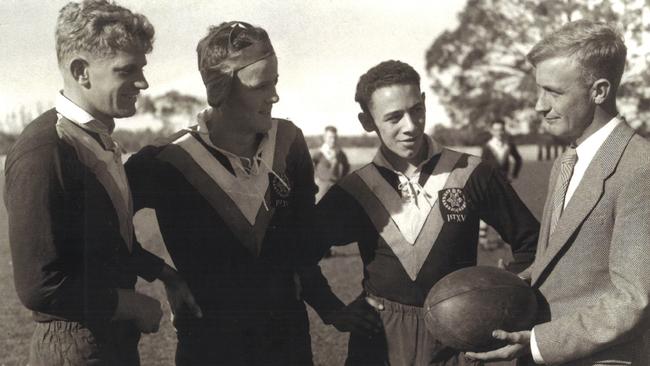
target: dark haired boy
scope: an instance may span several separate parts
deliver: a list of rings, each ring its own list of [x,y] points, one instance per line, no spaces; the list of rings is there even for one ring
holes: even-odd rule
[[[385,61],[372,68],[360,78],[355,98],[362,108],[359,119],[365,130],[377,133],[381,141],[381,146],[372,162],[345,177],[334,186],[317,205],[313,237],[317,238],[323,250],[333,245],[345,245],[357,241],[363,263],[363,295],[348,307],[350,336],[347,365],[455,365],[467,362],[456,352],[437,343],[425,328],[423,303],[430,288],[441,278],[452,271],[476,264],[479,219],[495,227],[520,255],[519,261],[531,260],[530,253],[537,240],[539,224],[505,179],[491,166],[483,163],[477,158],[443,148],[424,133],[425,119],[424,93],[420,91],[420,77],[413,68],[399,61]],[[379,315],[382,330],[373,333],[371,318]]]

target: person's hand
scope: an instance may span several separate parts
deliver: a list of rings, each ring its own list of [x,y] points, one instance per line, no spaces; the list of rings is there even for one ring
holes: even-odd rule
[[[117,289],[118,299],[118,304],[112,320],[129,320],[133,321],[138,329],[143,333],[153,333],[157,332],[159,328],[159,324],[163,314],[160,302],[156,299],[129,289]]]
[[[492,335],[497,339],[507,341],[507,345],[501,348],[492,351],[480,353],[470,352],[465,352],[465,357],[475,360],[488,361],[508,361],[526,355],[530,353],[530,345],[531,331],[508,332],[501,330],[495,330]]]
[[[530,267],[517,274],[518,278],[519,277],[523,280],[530,285],[532,280],[532,271]]]
[[[382,328],[382,324],[377,311],[384,311],[384,306],[372,298],[366,297],[360,297],[343,308],[332,313],[330,316],[329,322],[338,330],[342,332],[352,332],[364,335],[370,337],[378,333]]]
[[[156,333],[159,329],[159,325],[163,314],[160,302],[154,298],[139,293],[135,293],[136,297],[136,306],[138,310],[136,313],[137,314],[134,320],[137,328],[143,333]]]
[[[166,265],[161,274],[160,278],[164,283],[168,301],[171,311],[172,322],[173,322],[174,316],[182,312],[189,314],[198,318],[202,318],[203,314],[200,308],[196,302],[187,284],[174,269]]]
[[[202,318],[203,316],[202,312],[195,300],[189,288],[184,280],[181,280],[177,282],[165,283],[165,288],[169,305],[171,310],[172,322],[175,315],[181,312],[186,312],[198,318]]]

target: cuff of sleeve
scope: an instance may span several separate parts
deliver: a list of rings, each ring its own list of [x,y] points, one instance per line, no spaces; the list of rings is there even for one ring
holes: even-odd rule
[[[140,245],[136,245],[132,254],[134,269],[138,276],[149,282],[156,280],[159,276],[165,264],[165,261],[152,253],[142,248]]]
[[[335,296],[327,296],[327,298],[322,297],[318,300],[312,299],[305,299],[308,303],[317,313],[325,325],[332,325],[331,315],[335,312],[339,310],[345,308],[345,304],[342,302]]]
[[[329,325],[330,314],[345,307],[345,305],[332,291],[327,281],[322,274],[318,265],[315,265],[308,268],[303,268],[300,272],[300,280],[303,286],[301,294],[304,299],[317,313],[324,323]]]
[[[531,352],[533,359],[536,364],[544,364],[544,360],[543,359],[540,351],[538,347],[535,335],[535,331],[534,328],[532,329],[530,342]]]
[[[108,288],[90,292],[86,295],[84,304],[81,310],[83,313],[82,319],[91,323],[102,323],[110,321],[114,315],[117,308],[118,300],[117,290],[114,288]]]

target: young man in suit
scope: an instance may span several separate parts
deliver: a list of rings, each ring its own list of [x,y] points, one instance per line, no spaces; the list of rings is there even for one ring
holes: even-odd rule
[[[164,279],[173,307],[184,302],[194,306],[188,288],[172,268],[140,246],[133,235],[131,195],[120,156],[120,150],[111,137],[115,119],[134,115],[137,93],[148,86],[142,72],[146,59],[145,55],[151,50],[154,29],[144,16],[103,0],[88,0],[81,3],[69,3],[61,9],[56,28],[57,58],[64,82],[63,90],[57,95],[56,106],[29,124],[12,147],[6,159],[6,184],[5,199],[9,221],[9,233],[16,289],[23,304],[32,311],[36,325],[30,348],[30,365],[139,365],[137,345],[141,332],[148,333],[157,331],[162,312],[159,301],[133,290],[138,275],[149,281],[159,278]]]
[[[370,69],[359,79],[355,98],[362,110],[358,118],[366,131],[376,133],[382,143],[372,162],[345,177],[329,190],[318,205],[312,234],[323,252],[333,245],[344,245],[357,242],[363,263],[363,295],[347,307],[348,313],[340,312],[334,315],[348,317],[347,327],[344,322],[336,323],[337,329],[351,331],[346,365],[448,365],[465,364],[464,358],[455,351],[436,342],[425,328],[423,303],[431,287],[444,276],[460,268],[476,265],[479,219],[489,222],[521,255],[518,260],[525,262],[529,259],[538,235],[539,224],[509,184],[495,168],[475,157],[445,149],[424,133],[426,116],[424,96],[420,88],[420,77],[412,67],[402,62],[392,60],[383,62]]]
[[[309,324],[303,298],[327,319],[329,313],[343,308],[343,304],[330,294],[328,285],[317,266],[302,268],[296,246],[299,230],[313,209],[315,188],[312,162],[301,130],[289,121],[272,118],[273,105],[277,102],[278,62],[265,29],[234,20],[211,28],[197,46],[199,69],[206,87],[209,108],[199,114],[196,126],[182,131],[157,146],[149,146],[132,156],[125,165],[133,190],[136,210],[143,207],[154,208],[165,244],[177,268],[187,281],[204,314],[203,320],[182,311],[175,315],[178,342],[176,356],[176,365],[311,365],[312,359]]]
[[[609,25],[580,19],[567,24],[535,45],[527,57],[535,69],[535,80],[541,91],[535,109],[543,114],[551,134],[568,138],[574,144],[554,163],[549,182],[549,194],[545,205],[536,260],[522,276],[530,277],[532,286],[540,291],[548,304],[540,312],[540,323],[531,330],[511,333],[495,331],[495,338],[507,340],[510,344],[498,350],[468,356],[479,359],[507,359],[531,354],[534,361],[540,364],[586,365],[646,365],[641,358],[644,352],[643,333],[647,328],[650,297],[650,167],[646,162],[650,153],[650,143],[635,133],[619,114],[616,105],[616,94],[625,65],[626,49],[621,35]]]

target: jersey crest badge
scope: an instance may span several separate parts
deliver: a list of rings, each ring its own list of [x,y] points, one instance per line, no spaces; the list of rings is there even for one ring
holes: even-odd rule
[[[289,203],[288,199],[291,193],[292,186],[288,176],[283,172],[276,175],[269,172],[269,179],[271,183],[271,201],[274,207],[288,207]]]
[[[439,199],[441,204],[440,206],[442,215],[445,222],[456,223],[463,223],[467,218],[467,200],[463,191],[459,188],[450,188],[439,191]]]

